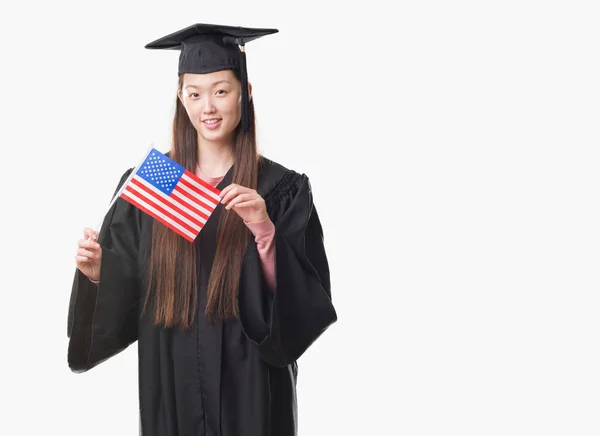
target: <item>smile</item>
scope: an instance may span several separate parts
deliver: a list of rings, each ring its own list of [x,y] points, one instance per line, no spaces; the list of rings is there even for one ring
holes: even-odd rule
[[[215,129],[219,127],[222,120],[223,119],[206,119],[208,120],[204,120],[203,122],[208,129]]]

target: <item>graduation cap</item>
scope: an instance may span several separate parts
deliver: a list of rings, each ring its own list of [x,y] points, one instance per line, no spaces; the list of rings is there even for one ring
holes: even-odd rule
[[[242,94],[242,127],[244,131],[248,131],[249,127],[248,115],[249,111],[248,81],[246,64],[245,43],[270,34],[277,33],[278,29],[252,28],[207,24],[195,24],[147,44],[144,48],[151,49],[176,49],[181,51],[179,59],[178,74],[187,73],[193,73],[202,74],[231,69],[240,71]]]

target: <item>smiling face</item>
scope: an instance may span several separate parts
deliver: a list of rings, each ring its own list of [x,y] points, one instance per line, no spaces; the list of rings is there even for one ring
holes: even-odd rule
[[[203,74],[184,74],[181,88],[177,93],[194,127],[198,133],[199,139],[214,142],[233,141],[234,132],[240,121],[241,115],[241,84],[232,70],[223,70],[218,72]]]

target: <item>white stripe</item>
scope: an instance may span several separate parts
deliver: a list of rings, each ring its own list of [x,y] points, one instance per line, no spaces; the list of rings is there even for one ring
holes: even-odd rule
[[[210,216],[212,212],[213,209],[209,210],[205,208],[200,204],[193,201],[178,191],[177,189],[182,187],[180,184],[177,188],[172,191],[172,196],[177,196],[180,200],[185,202],[195,207],[208,216]],[[192,193],[192,195],[197,196],[194,198],[198,198],[196,193]]]
[[[196,200],[201,201],[207,205],[212,209],[216,208],[216,204],[213,204],[210,199],[208,199],[189,188],[183,184],[179,184],[176,189],[180,189],[188,193],[193,196]]]
[[[160,217],[165,221],[169,223],[183,233],[187,235],[191,238],[194,239],[196,235],[184,228],[176,222],[169,217],[157,210],[151,205],[145,202],[143,199],[139,198],[135,195],[128,191],[124,191],[121,195],[129,198],[141,205],[156,215]]]
[[[182,178],[183,178],[198,189],[204,192],[215,200],[217,205],[221,200],[221,199],[217,194],[203,186],[193,179],[186,174],[183,174]]]
[[[187,224],[195,230],[199,232],[202,227],[187,218],[161,201],[157,199],[141,189],[141,188],[134,184],[130,184],[130,188],[136,191],[136,195],[141,198],[154,202],[158,202],[162,207],[170,213],[178,218]],[[172,203],[170,199],[165,200]]]
[[[136,175],[135,178],[136,180],[146,187],[151,190],[163,199],[163,201],[169,202],[174,205],[178,207],[190,215],[195,219],[204,224],[206,223],[206,219],[197,214],[196,212],[185,205],[175,200],[174,198],[170,197],[163,192],[157,189],[152,185],[148,182],[142,178]],[[210,212],[206,214],[210,217]],[[136,185],[131,184],[133,188]]]

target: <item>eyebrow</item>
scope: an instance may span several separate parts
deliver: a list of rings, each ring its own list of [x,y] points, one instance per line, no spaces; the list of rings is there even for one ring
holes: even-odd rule
[[[230,84],[232,83],[227,80],[222,80],[215,82],[210,86],[215,86],[220,84],[222,83],[226,83]],[[197,89],[201,88],[201,87],[194,85],[190,84],[190,85],[185,86],[185,89],[191,88],[195,88]]]

